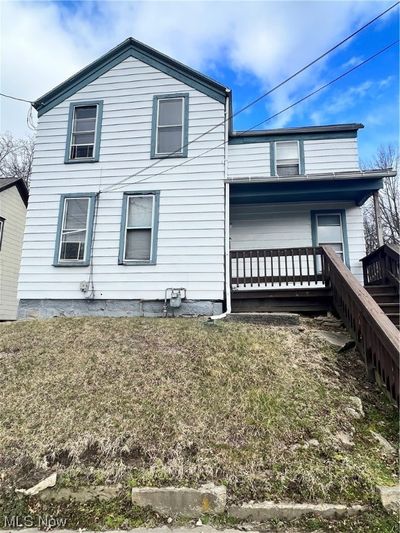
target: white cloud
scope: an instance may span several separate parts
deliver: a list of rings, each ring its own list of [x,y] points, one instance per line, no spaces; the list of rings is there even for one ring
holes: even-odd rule
[[[4,92],[18,96],[35,99],[126,38],[132,36],[200,70],[206,70],[218,79],[225,64],[237,72],[238,82],[245,84],[249,80],[258,82],[260,92],[275,84],[334,44],[383,8],[382,2],[190,2],[114,2],[110,0],[101,2],[62,3],[13,1],[2,3],[1,32],[2,48],[1,85]],[[315,86],[321,77],[324,66],[323,62],[272,95],[264,105],[268,114],[286,106],[299,91]],[[1,130],[8,130],[18,135],[26,133],[26,108],[23,104],[2,99],[0,112]],[[292,115],[288,113],[268,125],[281,126],[286,124]]]

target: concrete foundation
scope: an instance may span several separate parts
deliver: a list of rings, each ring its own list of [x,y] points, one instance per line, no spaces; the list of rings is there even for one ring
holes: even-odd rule
[[[163,310],[164,302],[160,300],[155,301],[133,300],[87,300],[83,299],[75,300],[37,299],[23,299],[19,301],[18,319],[43,319],[55,317],[75,317],[92,316],[115,317],[159,317],[163,316]],[[179,308],[175,309],[168,309],[168,316],[192,317],[201,316],[210,316],[222,313],[222,302],[201,300],[185,300]]]

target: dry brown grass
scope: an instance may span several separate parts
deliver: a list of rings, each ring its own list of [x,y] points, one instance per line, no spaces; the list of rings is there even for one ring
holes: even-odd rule
[[[356,448],[350,452],[334,450],[330,436],[339,430],[350,431],[354,423],[343,413],[349,397],[356,389],[353,379],[340,375],[340,363],[335,352],[313,336],[311,331],[224,323],[212,326],[200,320],[168,319],[60,319],[0,325],[0,453],[1,485],[25,485],[55,469],[64,474],[64,481],[114,482],[118,480],[132,484],[194,484],[213,481],[227,483],[235,498],[280,498],[347,500],[362,500],[375,481],[388,480],[394,473],[394,465],[383,459],[367,433],[368,420],[356,424]],[[294,450],[290,447],[313,438],[321,442],[321,447]],[[393,414],[388,406],[379,407],[390,425]]]

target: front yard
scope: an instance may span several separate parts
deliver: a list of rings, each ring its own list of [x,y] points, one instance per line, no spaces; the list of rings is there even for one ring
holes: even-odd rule
[[[273,500],[312,502],[364,503],[376,510],[376,484],[395,484],[397,478],[396,459],[384,455],[369,430],[377,431],[394,445],[398,441],[397,412],[376,387],[365,381],[362,364],[353,352],[339,353],[314,335],[315,321],[307,320],[302,327],[279,328],[220,322],[213,326],[201,320],[174,319],[122,319],[90,318],[23,322],[0,325],[0,514],[6,514],[27,503],[16,499],[15,487],[29,487],[55,471],[59,474],[59,483],[64,486],[122,484],[121,497],[110,512],[93,524],[93,512],[73,509],[69,526],[120,526],[128,516],[126,494],[131,486],[196,485],[213,481],[227,485],[229,502]],[[354,396],[362,398],[365,416],[359,419],[354,417]],[[140,525],[156,518],[148,516],[132,516],[129,525]],[[28,504],[39,512],[44,506],[34,498]],[[339,436],[344,434],[351,443],[345,444]],[[116,521],[108,521],[111,512]]]

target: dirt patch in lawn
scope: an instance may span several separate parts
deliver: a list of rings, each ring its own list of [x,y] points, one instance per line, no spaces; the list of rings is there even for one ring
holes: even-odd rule
[[[147,485],[197,485],[210,481],[227,484],[230,501],[284,499],[299,501],[369,502],[375,499],[374,485],[396,482],[396,460],[383,455],[369,429],[377,430],[394,445],[397,441],[396,411],[377,388],[365,380],[363,367],[354,351],[340,354],[313,334],[313,321],[300,328],[275,328],[223,322],[211,325],[202,320],[89,318],[23,322],[0,326],[0,354],[11,354],[0,358],[0,492],[9,493],[17,486],[28,487],[56,470],[63,486],[122,483],[124,487]],[[355,395],[362,398],[366,417],[356,420],[346,411]],[[347,434],[353,445],[346,447],[334,438],[340,432]]]

